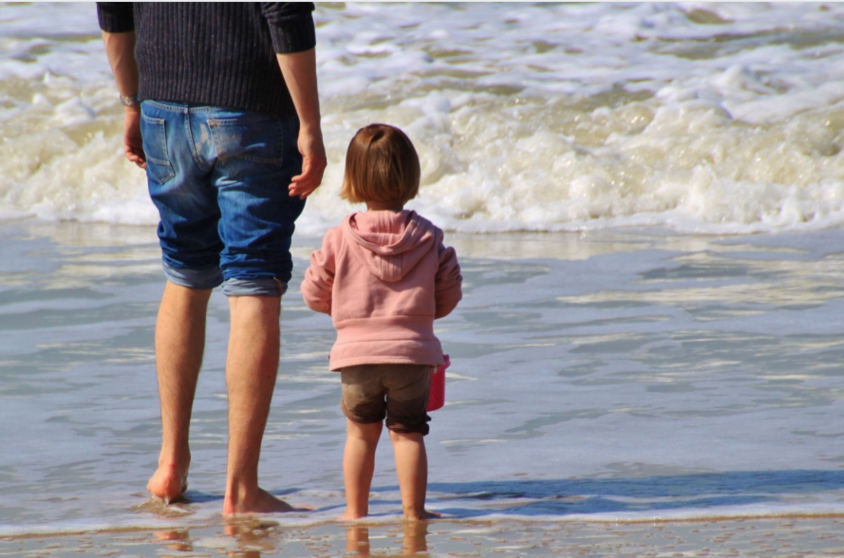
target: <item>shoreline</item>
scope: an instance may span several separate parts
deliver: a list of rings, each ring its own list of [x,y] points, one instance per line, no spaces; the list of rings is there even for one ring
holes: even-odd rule
[[[599,255],[655,249],[700,251],[702,244],[723,251],[731,251],[746,247],[764,248],[790,244],[789,239],[800,244],[802,238],[823,237],[834,243],[844,237],[844,228],[834,225],[822,228],[790,229],[741,233],[693,232],[674,229],[666,226],[632,225],[620,227],[611,227],[570,231],[512,231],[462,232],[445,230],[445,243],[455,248],[459,257],[501,260],[583,260]],[[5,220],[0,223],[0,237],[7,241],[0,255],[16,255],[10,243],[17,240],[39,240],[49,242],[58,251],[69,248],[89,250],[93,253],[103,250],[110,256],[118,256],[117,263],[126,262],[120,255],[124,253],[137,263],[152,264],[147,269],[160,271],[160,252],[155,225],[137,225],[74,221],[50,221],[29,217],[20,219]],[[311,252],[320,247],[323,235],[296,231],[292,237],[291,253],[296,261],[294,273],[304,271]]]
[[[844,522],[844,512],[815,513],[807,512],[780,513],[739,515],[721,514],[712,516],[688,517],[619,518],[603,517],[590,518],[582,514],[553,518],[549,516],[537,516],[533,519],[503,515],[498,517],[472,518],[440,518],[416,522],[429,524],[496,524],[504,522],[531,525],[539,523],[550,524],[615,525],[667,525],[680,524],[791,520],[796,521],[819,521],[828,520]],[[398,515],[392,516],[374,516],[352,521],[322,518],[311,521],[283,522],[290,514],[245,515],[225,518],[220,514],[215,518],[224,522],[227,527],[252,522],[271,527],[281,527],[293,529],[304,529],[334,526],[353,527],[377,527],[408,523]],[[108,526],[100,528],[86,528],[13,534],[0,534],[0,540],[55,537],[69,537],[96,534],[128,534],[166,528],[185,530],[215,528],[222,526],[217,522],[201,522],[194,524],[181,524]]]

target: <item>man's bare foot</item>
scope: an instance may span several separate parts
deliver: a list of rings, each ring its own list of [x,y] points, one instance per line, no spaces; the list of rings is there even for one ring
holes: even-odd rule
[[[165,504],[177,501],[182,498],[188,487],[187,478],[187,468],[183,471],[174,465],[161,465],[150,479],[147,485],[147,489],[153,496],[163,500]]]
[[[248,514],[257,514],[276,513],[294,511],[298,511],[294,507],[262,489],[258,488],[254,495],[246,495],[241,498],[234,497],[229,494],[225,495],[223,510],[223,515]]]

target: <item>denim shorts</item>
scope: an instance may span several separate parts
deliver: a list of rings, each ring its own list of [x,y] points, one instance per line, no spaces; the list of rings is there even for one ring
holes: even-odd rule
[[[351,420],[362,424],[380,422],[386,418],[386,427],[394,432],[428,434],[430,417],[426,412],[431,373],[436,369],[429,365],[395,364],[354,365],[340,370],[342,385],[341,412]]]
[[[171,282],[190,288],[209,289],[222,285],[225,295],[281,296],[286,289],[292,270],[290,247],[295,221],[302,212],[305,201],[287,194],[291,178],[301,172],[302,159],[297,146],[299,124],[296,118],[280,118],[259,113],[214,107],[155,101],[142,101],[141,130],[146,157],[149,193],[161,216],[158,231],[165,274]]]

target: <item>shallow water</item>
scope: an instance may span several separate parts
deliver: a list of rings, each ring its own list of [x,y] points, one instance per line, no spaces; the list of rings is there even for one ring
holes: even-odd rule
[[[734,237],[679,235],[661,230],[633,229],[588,233],[449,235],[462,261],[466,296],[454,315],[438,322],[437,331],[451,357],[445,407],[434,413],[430,437],[430,507],[451,519],[601,520],[702,518],[844,513],[840,364],[842,357],[842,230]],[[193,463],[187,504],[164,509],[147,500],[143,487],[156,462],[159,437],[152,345],[155,313],[162,285],[153,228],[19,221],[2,227],[0,279],[1,376],[0,437],[11,451],[0,453],[0,535],[109,527],[206,524],[220,512],[224,474],[226,433],[223,371],[228,309],[221,293],[212,297],[207,351],[192,424]],[[294,251],[298,268],[282,310],[283,359],[262,457],[262,482],[292,503],[315,511],[285,516],[285,523],[306,525],[335,518],[343,508],[341,458],[345,424],[338,408],[339,380],[325,365],[334,334],[328,318],[308,311],[297,294],[306,256],[320,239],[299,236]],[[379,452],[372,499],[375,520],[394,520],[401,511],[390,447],[386,440]]]

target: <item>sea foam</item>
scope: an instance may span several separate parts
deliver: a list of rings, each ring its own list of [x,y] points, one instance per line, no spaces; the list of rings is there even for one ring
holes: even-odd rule
[[[805,230],[839,226],[843,221],[844,122],[843,7],[836,4],[469,4],[371,4],[319,5],[316,11],[318,70],[329,168],[298,224],[300,232],[319,234],[355,208],[337,198],[348,141],[358,128],[371,122],[388,122],[406,129],[419,151],[423,173],[420,197],[409,204],[448,230],[468,232],[589,230],[633,226],[664,226],[683,231],[737,234],[781,230]],[[145,196],[145,176],[122,157],[122,116],[92,5],[6,6],[0,24],[0,102],[0,213],[1,217],[153,225],[158,218]],[[59,30],[44,24],[48,12],[68,28]]]

